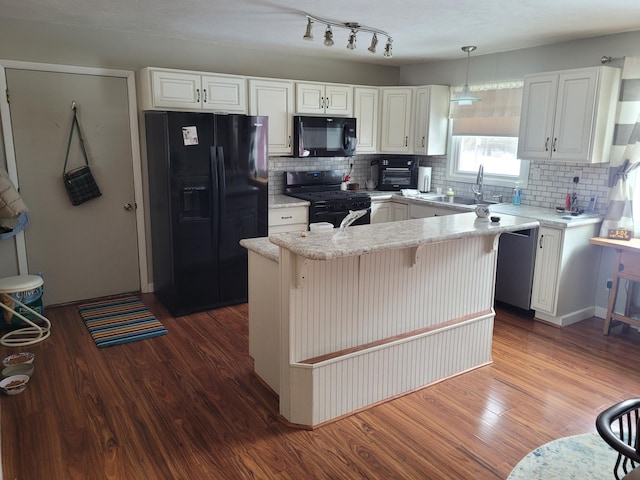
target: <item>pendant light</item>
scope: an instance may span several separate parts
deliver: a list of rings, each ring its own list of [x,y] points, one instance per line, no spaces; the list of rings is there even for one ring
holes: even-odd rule
[[[451,99],[451,101],[459,104],[460,105],[471,105],[473,102],[480,101],[480,99],[472,95],[468,83],[469,71],[470,57],[470,53],[476,50],[478,48],[475,46],[462,46],[461,50],[467,53],[467,63],[466,76],[465,83],[460,94],[456,97]]]

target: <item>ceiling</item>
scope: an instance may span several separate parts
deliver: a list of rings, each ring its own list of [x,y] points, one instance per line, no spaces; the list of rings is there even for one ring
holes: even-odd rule
[[[387,0],[354,1],[332,0],[193,0],[186,2],[167,0],[0,0],[0,16],[19,19],[98,28],[209,42],[227,47],[239,47],[280,52],[284,55],[304,55],[396,66],[465,57],[460,48],[465,45],[478,45],[476,56],[640,29],[640,2],[625,0],[466,0],[404,0],[392,3]],[[303,41],[306,24],[305,13],[340,23],[354,22],[388,32],[393,38],[393,59],[382,56],[385,39],[380,37],[376,55],[367,51],[372,34],[359,32],[356,50],[347,50],[348,29],[334,28],[334,47],[323,46],[324,24],[314,24],[312,41]]]

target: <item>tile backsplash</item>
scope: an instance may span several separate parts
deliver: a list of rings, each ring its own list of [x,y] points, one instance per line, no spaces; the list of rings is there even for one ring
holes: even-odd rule
[[[562,163],[551,161],[532,161],[530,167],[528,187],[522,189],[521,204],[547,208],[551,208],[564,205],[565,195],[573,192],[574,186],[572,180],[575,175],[580,177],[575,190],[577,195],[579,208],[586,209],[593,194],[597,194],[596,212],[605,213],[607,201],[610,164],[590,164]],[[366,179],[377,176],[377,168],[371,166],[372,161],[391,156],[377,154],[367,155],[363,154],[348,158],[342,157],[314,158],[270,157],[269,164],[269,194],[280,194],[284,190],[284,171],[339,170],[346,174],[352,165],[352,181],[358,183],[363,189]],[[446,157],[413,156],[420,161],[420,165],[432,167],[432,192],[438,187],[445,189],[450,186],[460,195],[472,196],[471,183],[446,181]],[[485,195],[489,196],[502,194],[504,202],[510,202],[512,189],[507,187],[496,187],[485,184]]]

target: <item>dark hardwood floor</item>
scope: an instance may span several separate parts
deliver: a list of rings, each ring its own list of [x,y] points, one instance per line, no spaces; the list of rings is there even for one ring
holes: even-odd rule
[[[42,343],[23,349],[0,347],[1,357],[22,349],[36,352],[35,373],[24,394],[0,397],[3,478],[21,480],[290,479],[505,479],[520,459],[535,447],[559,437],[592,431],[597,413],[619,400],[640,395],[640,377],[637,373],[640,334],[615,327],[609,337],[601,335],[603,320],[595,318],[559,330],[502,309],[497,309],[492,364],[428,387],[310,431],[287,427],[278,417],[277,399],[252,373],[252,362],[248,354],[247,304],[173,319],[151,294],[142,299],[170,331],[167,336],[101,349],[96,348],[74,305],[46,309],[52,324],[52,336]]]

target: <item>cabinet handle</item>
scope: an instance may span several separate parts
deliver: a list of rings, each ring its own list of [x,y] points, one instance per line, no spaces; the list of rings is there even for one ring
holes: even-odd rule
[[[540,235],[539,244],[539,248],[542,249],[543,247],[543,239],[544,235]]]
[[[207,103],[207,90],[205,89],[203,89],[203,103]]]
[[[405,147],[409,146],[408,145],[408,136],[405,136]]]
[[[423,136],[422,139],[422,147],[425,147],[425,136]]]
[[[544,149],[547,153],[548,149],[548,143],[550,139],[550,137],[547,137],[544,144]]]
[[[281,216],[282,221],[283,220],[290,219],[294,218],[291,216]]]
[[[288,146],[291,147],[292,145],[291,140],[291,136],[289,136],[288,139]]]
[[[330,106],[330,104],[329,97],[325,97],[326,108],[329,108]]]
[[[552,149],[555,153],[556,150],[557,138],[556,136],[553,141],[552,148]]]
[[[200,101],[200,89],[196,89],[197,95],[197,97],[196,102],[199,103]]]

